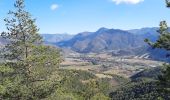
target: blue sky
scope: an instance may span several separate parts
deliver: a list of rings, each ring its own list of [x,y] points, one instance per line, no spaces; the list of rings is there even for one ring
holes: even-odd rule
[[[85,31],[95,31],[101,27],[111,28],[122,29],[133,29],[145,27],[154,27],[158,26],[161,20],[166,20],[170,25],[170,9],[166,8],[164,0],[25,0],[26,5],[26,9],[32,14],[33,18],[37,18],[37,24],[40,29],[40,33],[48,33],[52,34],[57,33],[65,33],[74,34]],[[9,9],[14,9],[13,4],[15,0],[0,0],[0,31],[6,30],[5,29],[5,28],[3,20],[6,16],[7,18],[7,13]]]

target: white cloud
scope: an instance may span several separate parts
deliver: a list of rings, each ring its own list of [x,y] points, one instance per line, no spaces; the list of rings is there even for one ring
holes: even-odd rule
[[[117,5],[122,3],[131,4],[137,4],[144,1],[145,0],[111,0],[117,4]]]
[[[50,10],[56,10],[60,7],[59,6],[58,4],[52,4],[50,8],[52,9]]]

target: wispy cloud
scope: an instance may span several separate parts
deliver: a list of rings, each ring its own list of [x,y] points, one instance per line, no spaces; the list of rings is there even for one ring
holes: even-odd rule
[[[137,4],[144,1],[145,0],[112,0],[113,3],[114,1],[117,5],[122,3],[131,4]]]
[[[59,5],[57,4],[52,4],[50,8],[52,10],[57,10],[59,7]]]

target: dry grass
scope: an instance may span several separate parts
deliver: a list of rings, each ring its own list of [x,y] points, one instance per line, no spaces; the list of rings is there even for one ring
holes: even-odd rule
[[[99,78],[112,78],[112,76],[108,75],[106,75],[101,73],[99,74],[94,74]]]
[[[116,75],[121,76],[127,78],[128,78],[134,74],[130,71],[121,69],[113,69],[103,72],[105,74]]]
[[[91,63],[80,59],[70,58],[65,58],[67,59],[63,62],[62,63],[60,68],[63,69],[74,70],[78,70],[89,71],[94,73],[98,73],[95,75],[99,78],[111,78],[111,76],[106,75],[106,74],[122,76],[127,78],[140,71],[145,69],[146,68],[158,66],[162,65],[162,63],[160,62],[147,59],[143,59],[130,57],[110,57],[112,56],[104,53],[100,53],[102,54],[87,54],[86,56],[98,59],[100,58],[101,63],[98,65],[94,65]],[[109,65],[108,69],[107,66],[108,64],[112,64],[113,65]],[[106,65],[106,68],[103,67],[103,65]]]

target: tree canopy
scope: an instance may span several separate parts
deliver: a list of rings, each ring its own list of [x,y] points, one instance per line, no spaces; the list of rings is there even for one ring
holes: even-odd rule
[[[0,81],[1,81],[0,85],[1,95],[0,97],[3,99],[9,99],[13,98],[14,100],[25,99],[23,100],[30,99],[40,99],[50,94],[57,82],[55,81],[57,81],[56,77],[53,77],[55,73],[59,66],[60,60],[60,51],[55,48],[50,46],[46,46],[42,44],[42,38],[38,33],[39,29],[37,27],[35,23],[36,20],[31,18],[31,14],[25,10],[24,0],[16,0],[15,5],[14,3],[15,10],[13,11],[9,11],[8,15],[10,16],[5,19],[4,19],[7,31],[1,33],[1,36],[9,42],[5,45],[5,46],[1,52],[1,57],[5,60],[0,66],[0,70],[1,76]]]

